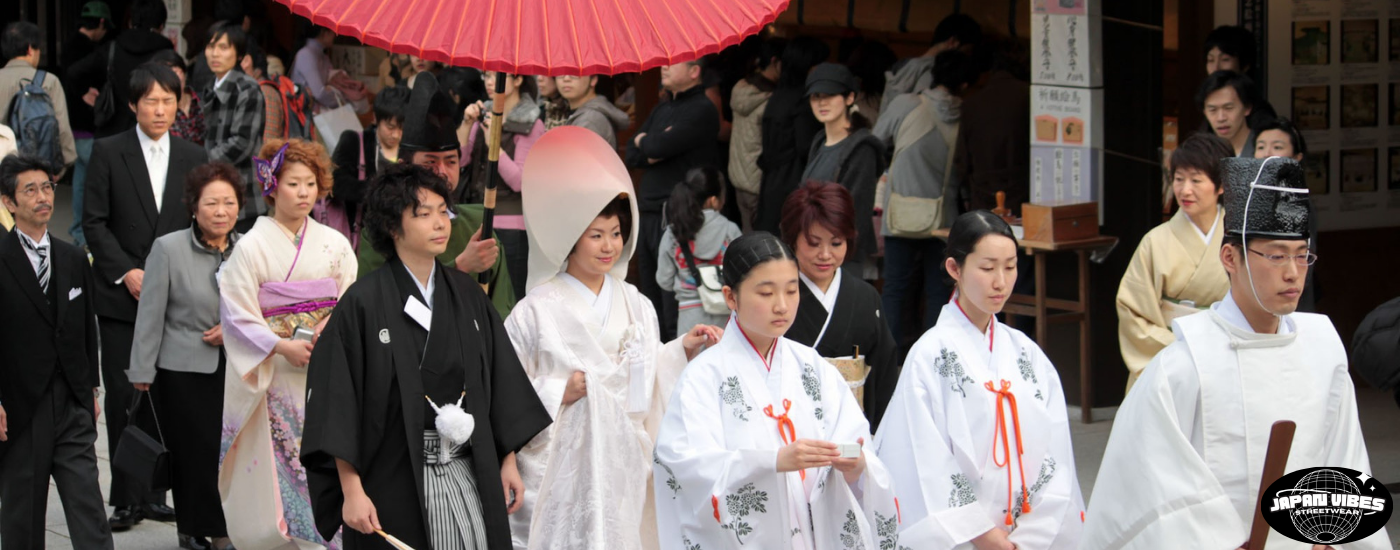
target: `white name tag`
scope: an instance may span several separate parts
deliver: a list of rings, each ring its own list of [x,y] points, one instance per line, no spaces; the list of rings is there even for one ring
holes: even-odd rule
[[[431,331],[431,325],[432,315],[431,310],[414,296],[410,296],[407,300],[405,305],[404,312],[426,330]]]

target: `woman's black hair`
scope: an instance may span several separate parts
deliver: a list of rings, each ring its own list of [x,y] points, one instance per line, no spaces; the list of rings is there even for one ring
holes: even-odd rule
[[[807,75],[812,68],[826,60],[830,54],[829,46],[817,38],[806,36],[800,36],[795,38],[785,46],[781,59],[782,67],[778,85],[783,88],[805,89]]]
[[[763,230],[741,236],[730,243],[725,252],[722,268],[722,278],[725,285],[736,291],[753,269],[767,262],[777,260],[787,260],[796,263],[795,256],[790,248],[776,236]]]
[[[622,235],[624,246],[630,239],[633,221],[630,200],[623,196],[619,196],[608,203],[599,213],[597,217],[617,217],[619,221],[619,229]]]
[[[177,69],[188,76],[188,66],[182,57],[172,49],[163,49],[152,55],[149,61],[154,63],[158,63],[166,66],[172,69]]]
[[[459,109],[464,109],[468,106],[474,104],[478,101],[484,101],[490,99],[482,74],[478,69],[465,67],[448,67],[438,74],[439,85],[451,92],[459,103]]]
[[[162,0],[138,0],[129,7],[130,26],[132,29],[149,30],[154,31],[162,28],[166,23],[168,15],[168,8]]]
[[[684,180],[673,188],[670,198],[666,204],[666,216],[669,221],[669,226],[677,243],[687,243],[694,240],[704,223],[705,218],[703,210],[704,203],[711,197],[724,197],[725,178],[723,172],[712,166],[699,166],[688,171]]]
[[[898,59],[895,53],[883,42],[872,40],[864,40],[860,45],[856,47],[846,64],[859,80],[860,84],[860,91],[868,95],[876,95],[883,94],[886,83],[885,73]]]
[[[975,210],[963,214],[957,217],[951,226],[946,247],[946,256],[952,258],[960,267],[964,264],[967,256],[973,252],[978,244],[986,237],[990,235],[1000,235],[1011,239],[1014,245],[1020,246],[1009,224],[1000,217],[986,210]]]
[[[364,213],[365,234],[374,250],[389,260],[398,256],[394,241],[396,235],[401,234],[403,229],[403,213],[407,210],[413,210],[419,208],[418,190],[425,190],[438,195],[448,202],[448,207],[452,209],[447,181],[426,168],[410,163],[395,163],[382,170],[372,179],[363,205]]]
[[[1289,136],[1295,155],[1306,155],[1307,151],[1306,141],[1296,126],[1286,117],[1276,117],[1271,121],[1265,122],[1252,132],[1247,146],[1252,152],[1260,135],[1264,132],[1270,130],[1279,130]]]

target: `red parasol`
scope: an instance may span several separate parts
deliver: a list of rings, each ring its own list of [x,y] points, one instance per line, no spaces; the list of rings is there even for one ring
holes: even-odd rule
[[[788,6],[789,0],[278,0],[291,10],[340,35],[353,36],[365,44],[454,66],[467,66],[513,74],[556,76],[628,73],[693,60],[735,44],[772,22]]]
[[[629,73],[694,60],[735,44],[774,21],[790,0],[277,0],[298,14],[340,35],[353,36],[365,44],[454,66],[467,66],[510,74],[555,76]],[[481,235],[491,235],[496,193],[494,178],[487,178]],[[488,173],[495,173],[499,152],[502,124],[490,125]],[[502,121],[501,101],[494,101],[493,118]],[[504,93],[504,79],[497,79],[496,95]],[[488,272],[479,275],[483,286],[491,279]]]

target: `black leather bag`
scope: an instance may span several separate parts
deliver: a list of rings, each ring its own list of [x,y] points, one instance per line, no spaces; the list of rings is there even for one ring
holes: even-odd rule
[[[128,416],[130,421],[123,433],[112,461],[112,467],[128,476],[136,495],[171,489],[171,474],[170,453],[163,443],[163,436],[152,402],[150,407],[159,440],[152,437],[134,422],[143,396],[147,396],[149,392],[137,390],[134,402]]]
[[[115,52],[117,45],[113,41],[109,48],[107,63],[107,71],[108,79],[101,89],[93,107],[94,113],[94,126],[100,129],[113,119],[118,108],[113,90],[115,83],[116,77],[113,73],[113,64]]]

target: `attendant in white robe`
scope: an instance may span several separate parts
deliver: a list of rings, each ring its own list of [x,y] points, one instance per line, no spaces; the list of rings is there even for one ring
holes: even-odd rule
[[[1185,140],[1171,156],[1172,192],[1180,208],[1171,219],[1148,232],[1140,242],[1120,283],[1116,301],[1119,323],[1120,350],[1129,372],[1127,389],[1131,389],[1146,364],[1159,352],[1174,340],[1170,322],[1176,318],[1201,311],[1222,298],[1228,290],[1229,284],[1219,260],[1223,214],[1218,202],[1224,188],[1220,183],[1220,159],[1233,156],[1228,142],[1214,134],[1198,133]]]
[[[925,333],[912,348],[876,438],[876,451],[889,469],[901,496],[901,543],[916,548],[1075,550],[1082,530],[1083,503],[1078,482],[1063,391],[1057,371],[1039,347],[1023,333],[996,320],[1017,278],[1017,244],[1010,227],[1000,217],[981,209],[961,215],[951,226],[945,268],[958,285],[953,301],[945,305],[934,328]]]
[[[649,472],[654,436],[674,381],[691,356],[720,338],[720,328],[702,325],[666,345],[660,340],[658,318],[651,303],[624,279],[637,239],[637,208],[630,178],[621,160],[599,135],[580,127],[559,127],[546,134],[535,146],[523,171],[523,205],[530,244],[528,296],[513,309],[505,327],[528,377],[555,422],[518,453],[518,468],[525,487],[524,506],[510,517],[513,545],[518,549],[656,549],[654,508],[650,503]]]
[[[659,433],[654,461],[655,489],[661,549],[676,550],[753,548],[766,550],[885,549],[901,548],[898,531],[899,513],[890,478],[879,458],[860,448],[871,439],[867,421],[840,372],[813,349],[782,337],[794,319],[799,301],[799,275],[792,253],[777,237],[761,232],[741,237],[729,245],[723,268],[725,300],[734,312],[719,344],[698,356],[681,374]]]
[[[1231,280],[1231,292],[1208,311],[1177,319],[1173,324],[1178,339],[1149,363],[1142,376],[1117,413],[1086,520],[1084,550],[1182,548],[1229,550],[1246,546],[1255,510],[1272,423],[1283,419],[1296,422],[1296,431],[1285,471],[1326,466],[1372,471],[1360,427],[1344,346],[1326,316],[1295,312],[1308,268],[1317,257],[1308,250],[1308,192],[1301,168],[1293,161],[1274,156],[1268,159],[1227,159],[1222,166],[1226,190],[1225,243],[1218,254]],[[1271,530],[1266,545],[1271,550],[1325,548],[1291,540]],[[1382,549],[1390,547],[1385,530],[1340,548]],[[1369,478],[1356,480],[1359,485],[1379,482]]]

